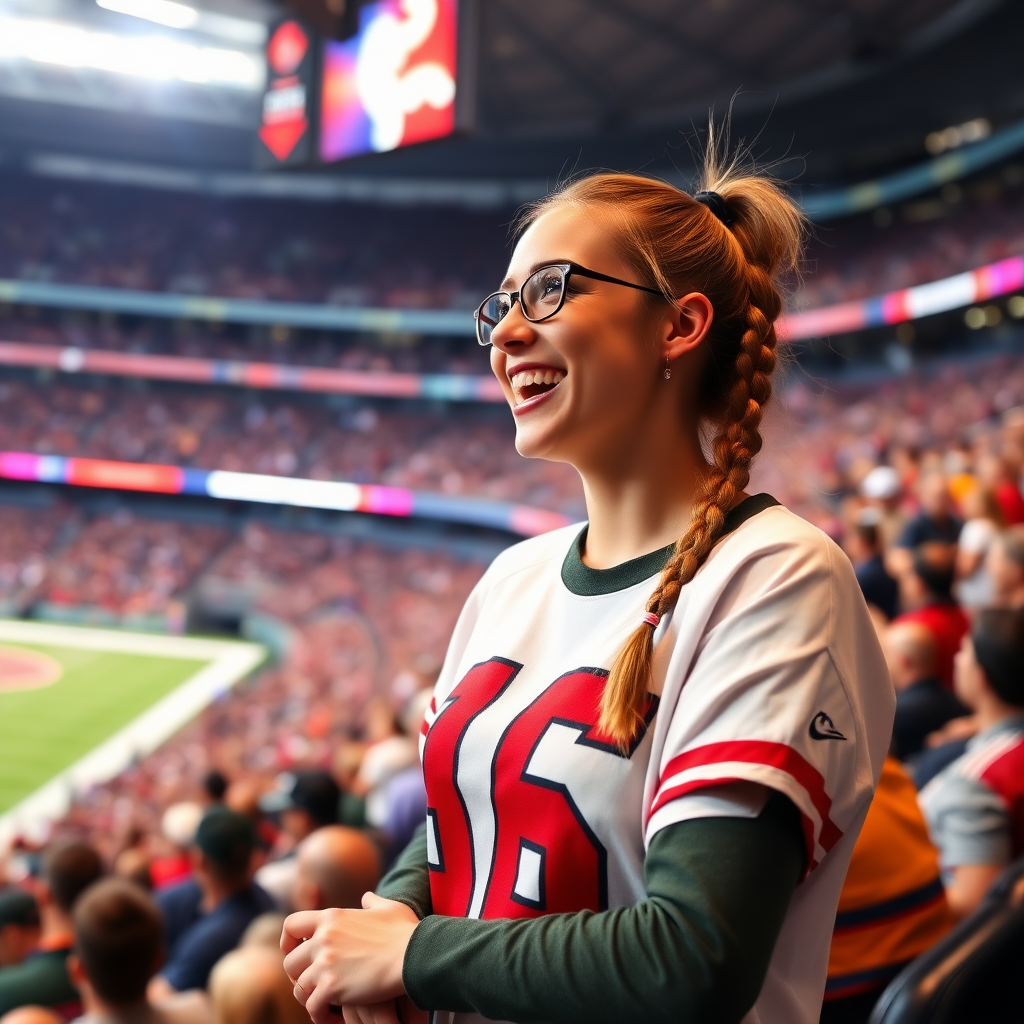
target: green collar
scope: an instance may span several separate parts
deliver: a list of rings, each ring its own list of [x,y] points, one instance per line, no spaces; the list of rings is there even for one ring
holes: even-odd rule
[[[609,594],[629,588],[660,573],[673,555],[675,544],[670,545],[607,569],[599,570],[586,565],[581,561],[589,526],[585,525],[567,552],[561,568],[561,578],[567,589],[575,595],[589,597]],[[721,537],[732,532],[748,519],[766,509],[780,504],[773,496],[761,492],[746,499],[727,513]]]

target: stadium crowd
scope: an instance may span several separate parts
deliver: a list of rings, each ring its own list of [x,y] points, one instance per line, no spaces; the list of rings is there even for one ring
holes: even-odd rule
[[[478,211],[455,207],[389,208],[262,198],[226,198],[77,181],[62,181],[6,172],[0,180],[0,277],[250,299],[315,302],[349,306],[471,309],[500,279],[513,209]],[[948,276],[1024,250],[1023,168],[1012,161],[964,184],[949,183],[940,194],[819,228],[808,256],[808,274],[794,305],[808,307],[859,298]]]
[[[256,611],[285,625],[290,643],[281,661],[215,703],[166,745],[112,781],[79,795],[51,837],[26,837],[7,862],[8,886],[0,895],[0,1012],[39,1003],[66,1020],[80,1013],[125,1020],[116,1007],[149,999],[160,1017],[239,1024],[294,1019],[271,941],[287,908],[351,904],[374,883],[424,812],[414,736],[458,610],[483,567],[440,553],[392,550],[346,538],[287,532],[253,522],[234,535],[154,522],[132,532],[108,516],[75,530],[55,511],[18,513],[0,551],[0,578],[26,584],[96,576],[134,580],[135,592],[174,595],[187,581],[245,588]],[[977,908],[995,877],[1024,850],[1024,698],[1019,667],[1024,661],[1024,371],[1009,359],[944,367],[855,392],[816,394],[803,384],[792,386],[768,426],[769,445],[756,482],[839,539],[852,560],[877,626],[898,700],[893,745],[843,890],[832,948],[823,1022],[864,1020],[883,987],[905,965]],[[72,391],[27,430],[64,432],[73,449],[92,413],[79,411],[85,393]],[[139,936],[139,962],[112,978],[109,967],[129,935]],[[50,568],[48,548],[60,536],[69,546],[65,576]],[[144,434],[147,403],[173,404],[139,395],[140,444],[159,443],[167,430]],[[260,987],[241,996],[231,979],[256,971],[263,964]],[[293,413],[262,413],[288,437]],[[120,540],[129,531],[144,539],[135,547]],[[389,429],[384,415],[365,436]]]

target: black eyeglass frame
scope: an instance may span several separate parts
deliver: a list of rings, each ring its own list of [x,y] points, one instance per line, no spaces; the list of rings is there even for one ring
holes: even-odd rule
[[[573,274],[604,282],[616,284],[664,297],[661,291],[594,271],[572,262],[554,262],[540,267],[528,277],[521,288],[515,291],[498,290],[486,296],[473,313],[477,341],[480,346],[487,347],[494,343],[489,340],[484,341],[481,333],[482,321],[486,322],[483,313],[484,306],[497,296],[505,296],[508,300],[508,309],[499,320],[490,323],[492,331],[511,311],[515,303],[519,301],[524,317],[532,323],[538,323],[548,319],[558,313],[564,304],[569,279]],[[542,316],[534,318],[528,314],[520,299],[521,293],[535,276],[553,268],[561,270],[563,275],[561,293],[556,307]]]

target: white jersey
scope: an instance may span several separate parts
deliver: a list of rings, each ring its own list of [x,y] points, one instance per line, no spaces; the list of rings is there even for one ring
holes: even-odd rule
[[[655,671],[645,730],[626,757],[596,727],[602,690],[613,655],[640,620],[665,556],[657,553],[602,573],[582,565],[577,550],[578,524],[523,542],[500,554],[470,596],[456,627],[421,738],[428,803],[428,856],[434,913],[481,918],[521,917],[632,905],[645,897],[643,866],[646,847],[660,829],[683,820],[711,816],[757,816],[770,788],[785,794],[801,812],[810,868],[793,897],[760,997],[745,1021],[763,1024],[817,1024],[841,883],[889,744],[895,700],[884,660],[849,560],[824,534],[777,504],[753,515],[720,541],[655,634]],[[455,1013],[458,1022],[479,1018]]]

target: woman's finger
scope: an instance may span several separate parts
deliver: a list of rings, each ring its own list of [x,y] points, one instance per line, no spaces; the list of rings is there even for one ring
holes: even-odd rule
[[[297,981],[313,962],[313,953],[312,944],[307,942],[301,944],[285,956],[283,963],[285,973],[293,982]]]
[[[282,951],[287,955],[305,940],[313,936],[322,912],[318,911],[304,911],[290,914],[284,922],[280,943]]]
[[[322,986],[313,990],[304,1005],[307,1012],[314,1024],[328,1024],[332,1019],[332,1014],[329,995]]]

